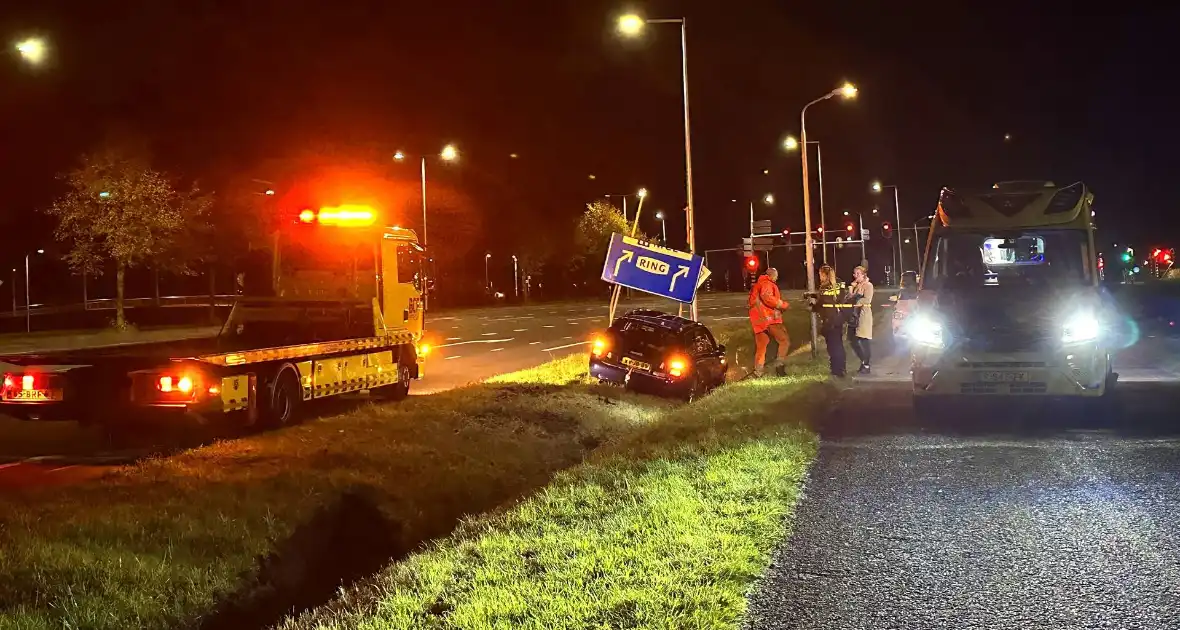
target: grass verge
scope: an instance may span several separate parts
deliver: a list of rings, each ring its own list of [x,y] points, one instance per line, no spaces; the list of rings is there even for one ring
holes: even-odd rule
[[[583,356],[484,384],[391,405],[368,405],[283,431],[223,443],[113,471],[98,482],[0,496],[0,627],[165,628],[235,618],[241,628],[273,615],[226,617],[213,615],[283,588],[286,581],[315,578],[315,563],[293,576],[272,571],[273,555],[338,554],[340,564],[357,555],[393,559],[451,531],[462,519],[525,498],[592,454],[591,462],[559,478],[547,490],[490,519],[469,521],[455,535],[349,591],[351,598],[309,613],[294,625],[430,624],[533,623],[575,613],[590,624],[646,626],[651,614],[677,613],[686,621],[731,619],[744,606],[743,587],[759,572],[814,448],[814,437],[799,425],[798,387],[815,377],[809,368],[795,378],[739,383],[688,407],[579,382]],[[301,530],[344,496],[361,496],[379,512],[365,536],[327,540]],[[330,578],[327,593],[299,592],[296,604],[326,600],[339,580]],[[531,616],[525,606],[547,596],[567,598]],[[718,330],[739,353],[745,340]],[[293,602],[266,600],[281,613]]]

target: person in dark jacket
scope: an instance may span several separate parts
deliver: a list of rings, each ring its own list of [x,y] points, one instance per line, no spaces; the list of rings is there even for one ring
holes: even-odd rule
[[[834,270],[831,266],[825,265],[818,270],[820,283],[817,294],[810,298],[811,309],[819,315],[819,332],[824,338],[830,362],[830,371],[833,376],[842,377],[846,376],[846,354],[844,344],[844,325],[849,306],[848,295],[843,285],[838,282]]]

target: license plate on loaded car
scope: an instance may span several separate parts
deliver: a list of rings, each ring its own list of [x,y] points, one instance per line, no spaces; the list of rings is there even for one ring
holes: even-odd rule
[[[636,369],[645,371],[649,371],[651,368],[650,364],[632,359],[627,357],[623,357],[621,361],[626,366]]]
[[[1013,371],[988,371],[977,373],[977,381],[987,383],[1024,383],[1031,381],[1029,372]]]
[[[32,390],[21,390],[8,392],[4,400],[24,402],[44,402],[61,400],[61,394],[60,390],[41,390],[36,389]]]

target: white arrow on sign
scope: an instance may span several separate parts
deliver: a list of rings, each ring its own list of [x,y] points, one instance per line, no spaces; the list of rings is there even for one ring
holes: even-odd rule
[[[619,273],[621,265],[625,262],[631,261],[634,257],[634,251],[628,250],[623,252],[617,261],[614,270],[614,275],[617,277]]]
[[[673,292],[675,289],[676,280],[681,277],[687,277],[689,271],[689,267],[681,265],[678,265],[679,269],[672,277],[669,291]]]

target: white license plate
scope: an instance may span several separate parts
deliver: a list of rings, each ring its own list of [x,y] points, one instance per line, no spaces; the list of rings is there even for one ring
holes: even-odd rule
[[[988,383],[1025,383],[1031,381],[1029,372],[1013,371],[989,371],[978,373],[978,381]]]
[[[19,401],[54,401],[60,399],[60,393],[56,390],[18,390],[8,394],[7,399]]]
[[[640,370],[645,371],[650,371],[651,367],[650,364],[632,359],[627,357],[623,357],[621,361],[624,365]]]

